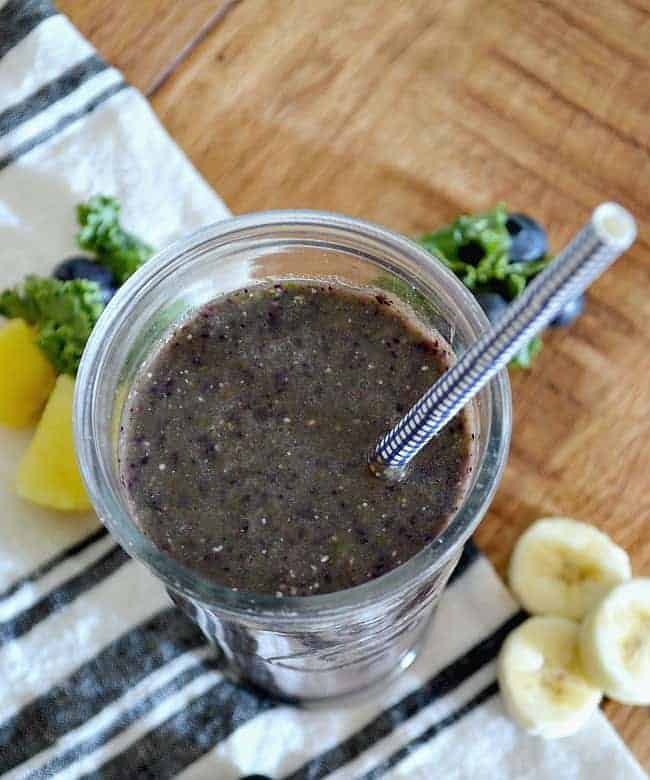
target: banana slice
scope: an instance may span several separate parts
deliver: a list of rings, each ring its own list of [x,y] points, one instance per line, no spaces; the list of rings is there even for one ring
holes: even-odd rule
[[[610,589],[631,577],[630,563],[626,552],[615,544],[603,533],[594,527],[568,518],[547,518],[534,522],[520,538],[515,546],[509,565],[509,581],[511,589],[527,611],[536,614],[549,614],[580,620]]]
[[[650,578],[638,578],[618,586],[605,597],[586,618],[581,631],[580,640],[581,657],[585,670],[595,682],[601,686],[609,697],[626,704],[650,705]]]
[[[602,694],[582,673],[579,656],[579,624],[564,618],[552,617],[531,617],[509,634],[501,649],[498,662],[498,677],[502,696],[506,708],[513,720],[531,734],[549,739],[567,736],[578,731],[597,708]]]

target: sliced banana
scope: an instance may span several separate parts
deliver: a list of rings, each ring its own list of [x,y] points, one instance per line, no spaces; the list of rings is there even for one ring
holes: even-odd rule
[[[581,659],[585,670],[595,682],[601,686],[609,697],[627,704],[650,705],[650,578],[638,578],[620,585],[610,592],[587,617],[582,627],[580,638]]]
[[[515,545],[509,567],[509,581],[511,589],[527,611],[536,614],[549,614],[579,620],[613,587],[631,577],[629,557],[625,551],[612,542],[610,538],[593,526],[567,518],[545,518],[536,522],[528,528]]]
[[[502,696],[506,708],[512,718],[529,733],[549,739],[566,736],[577,732],[597,708],[602,694],[582,673],[579,656],[579,624],[564,618],[552,617],[531,617],[510,633],[503,645],[498,659],[498,677]]]

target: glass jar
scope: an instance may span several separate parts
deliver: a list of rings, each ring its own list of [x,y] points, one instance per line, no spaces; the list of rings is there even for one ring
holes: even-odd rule
[[[269,279],[337,280],[358,288],[384,289],[388,297],[402,298],[420,318],[439,333],[459,356],[487,326],[487,320],[471,293],[434,257],[416,244],[383,228],[339,215],[308,211],[280,211],[240,216],[202,229],[159,252],[121,288],[97,323],[85,350],[76,385],[74,423],[78,458],[87,490],[101,520],[129,554],[142,562],[164,582],[172,599],[198,623],[208,638],[219,645],[231,671],[278,696],[294,700],[319,700],[363,689],[406,666],[414,659],[439,597],[461,553],[462,547],[485,513],[498,484],[507,456],[511,426],[510,388],[506,371],[497,376],[472,402],[476,431],[476,456],[469,487],[460,507],[442,532],[432,542],[404,564],[376,579],[350,589],[322,595],[278,598],[228,589],[211,582],[154,547],[132,519],[119,479],[116,455],[122,407],[138,369],[165,335],[188,311],[224,294]]]

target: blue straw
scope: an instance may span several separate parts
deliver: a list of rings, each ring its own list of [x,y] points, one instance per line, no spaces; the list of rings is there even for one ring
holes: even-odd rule
[[[376,474],[398,479],[405,475],[408,464],[420,451],[511,359],[529,340],[542,331],[568,302],[583,293],[598,276],[632,244],[636,236],[636,225],[633,217],[617,203],[603,203],[595,209],[590,220],[551,264],[530,283],[525,290],[508,308],[497,322],[447,371],[433,385],[392,429],[382,437],[370,459],[371,470]]]

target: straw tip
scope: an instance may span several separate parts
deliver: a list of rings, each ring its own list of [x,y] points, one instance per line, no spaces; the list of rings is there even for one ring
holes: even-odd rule
[[[406,479],[409,469],[409,464],[398,466],[390,465],[384,462],[376,452],[371,454],[368,460],[368,467],[370,471],[374,476],[387,481],[396,482],[400,482]]]
[[[622,252],[629,248],[636,238],[637,230],[635,219],[626,209],[616,202],[606,202],[599,205],[593,212],[592,223],[601,240],[608,245],[617,248]]]

